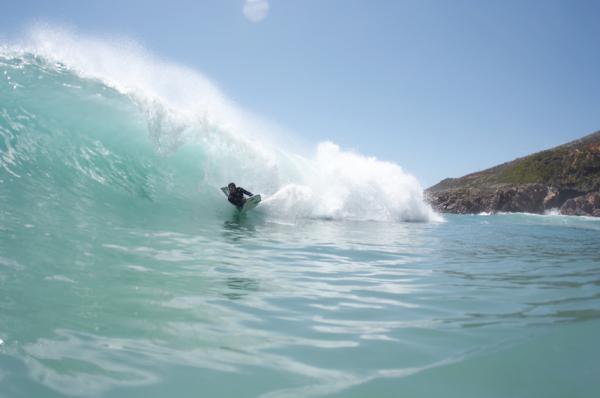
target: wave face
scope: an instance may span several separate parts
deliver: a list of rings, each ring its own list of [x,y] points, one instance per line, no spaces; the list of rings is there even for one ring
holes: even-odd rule
[[[42,219],[46,222],[85,222],[112,217],[173,220],[178,217],[217,217],[232,210],[217,188],[233,180],[251,191],[263,194],[264,202],[253,216],[289,220],[304,218],[393,221],[430,221],[440,219],[423,200],[421,184],[397,165],[342,150],[332,142],[321,142],[313,154],[291,153],[277,143],[287,139],[278,129],[240,109],[224,96],[214,84],[195,71],[157,60],[133,43],[95,39],[49,28],[36,28],[22,44],[4,46],[0,51],[0,174],[5,224],[10,220],[24,224]]]

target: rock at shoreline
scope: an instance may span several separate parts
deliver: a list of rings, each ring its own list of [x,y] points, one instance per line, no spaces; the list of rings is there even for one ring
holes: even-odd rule
[[[471,214],[505,212],[524,212],[541,214],[545,212],[558,209],[559,214],[567,215],[588,216],[600,217],[600,192],[594,192],[567,199],[563,203],[557,201],[561,194],[553,188],[549,188],[538,184],[531,184],[520,186],[509,186],[498,188],[494,191],[471,188],[445,191],[427,194],[427,200],[435,210],[443,213],[466,214]]]
[[[548,188],[540,184],[526,184],[519,186],[504,186],[493,189],[488,189],[468,188],[427,193],[427,198],[430,204],[438,211],[445,213],[455,213],[459,214],[505,212],[523,212],[540,213],[544,211],[544,200],[548,194]]]
[[[600,217],[600,192],[594,192],[572,199],[567,200],[560,209],[560,214],[569,215],[585,216],[589,216]]]

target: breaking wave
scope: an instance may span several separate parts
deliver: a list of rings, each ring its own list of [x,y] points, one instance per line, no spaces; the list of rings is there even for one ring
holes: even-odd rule
[[[432,221],[440,218],[424,201],[420,183],[398,165],[344,150],[332,142],[320,142],[314,150],[290,152],[283,143],[293,138],[288,133],[241,109],[224,95],[212,82],[196,71],[157,59],[136,44],[125,40],[90,38],[52,27],[37,27],[21,42],[0,46],[0,182],[4,187],[0,199],[6,209],[5,218],[28,214],[30,218],[52,215],[55,222],[63,222],[61,215],[80,220],[83,213],[102,219],[109,215],[118,217],[169,218],[175,214],[203,217],[232,211],[217,188],[232,180],[264,197],[263,204],[256,210],[256,216],[277,219],[317,218],[351,220],[408,221]]]

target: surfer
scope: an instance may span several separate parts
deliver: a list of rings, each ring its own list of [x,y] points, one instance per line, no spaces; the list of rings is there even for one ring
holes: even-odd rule
[[[233,204],[239,208],[242,208],[246,200],[243,195],[253,196],[253,194],[246,190],[241,187],[236,187],[235,183],[232,182],[228,184],[229,195],[228,196],[228,201]]]

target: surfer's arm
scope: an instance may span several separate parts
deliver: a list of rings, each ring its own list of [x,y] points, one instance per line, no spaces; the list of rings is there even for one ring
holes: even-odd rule
[[[254,195],[250,192],[242,188],[240,188],[244,194],[245,194],[249,196],[253,196]]]

